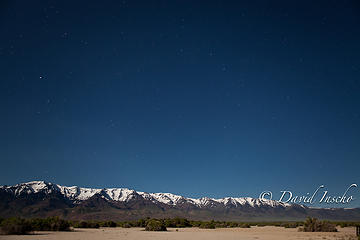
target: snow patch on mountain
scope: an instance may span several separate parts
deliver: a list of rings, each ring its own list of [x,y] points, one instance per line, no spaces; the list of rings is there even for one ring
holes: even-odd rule
[[[105,194],[106,193],[109,198],[109,200],[118,201],[124,201],[126,202],[132,199],[133,199],[136,194],[136,191],[125,188],[111,188],[107,189],[104,189]]]

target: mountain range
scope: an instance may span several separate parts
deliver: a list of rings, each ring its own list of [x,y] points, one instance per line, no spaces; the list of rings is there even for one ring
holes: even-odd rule
[[[108,188],[98,189],[94,188],[68,187],[43,181],[33,181],[12,186],[0,186],[0,217],[20,216],[25,217],[38,217],[59,216],[67,219],[80,220],[112,220],[116,221],[133,220],[149,217],[160,218],[183,217],[194,220],[204,220],[251,221],[302,220],[308,216],[331,220],[337,220],[360,221],[360,208],[347,209],[341,208],[310,208],[304,205],[283,203],[278,201],[245,197],[236,198],[230,197],[218,199],[204,197],[197,199],[185,197],[168,193],[149,193],[132,190],[125,188]]]

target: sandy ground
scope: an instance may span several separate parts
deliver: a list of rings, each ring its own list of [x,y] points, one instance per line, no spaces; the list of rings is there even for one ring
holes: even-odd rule
[[[178,230],[171,228],[166,232],[148,232],[143,230],[143,228],[132,228],[128,229],[124,228],[112,228],[90,229],[76,229],[72,232],[37,232],[32,235],[10,236],[0,235],[0,240],[4,239],[15,240],[63,240],[94,240],[101,239],[108,240],[117,239],[136,240],[178,240],[182,239],[191,240],[253,240],[321,240],[329,239],[349,240],[357,239],[355,236],[355,228],[339,228],[339,232],[333,233],[308,233],[300,232],[296,229],[287,229],[280,227],[265,226],[267,227],[238,228],[224,229],[204,229],[192,228],[178,229]]]

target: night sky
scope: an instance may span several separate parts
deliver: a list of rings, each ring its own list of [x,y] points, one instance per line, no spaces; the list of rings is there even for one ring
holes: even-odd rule
[[[332,194],[341,195],[351,183],[360,183],[360,1],[1,1],[0,6],[0,134],[0,185],[9,185],[34,180],[44,180],[64,185],[75,185],[91,187],[121,187],[150,192],[169,192],[190,197],[258,196],[264,189],[280,195],[280,190],[288,189],[300,194],[313,191],[323,183]],[[360,186],[352,193],[359,198],[351,206],[360,206]]]

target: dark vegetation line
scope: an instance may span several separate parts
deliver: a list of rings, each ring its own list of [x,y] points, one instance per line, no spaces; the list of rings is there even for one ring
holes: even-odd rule
[[[178,228],[197,227],[206,229],[225,228],[249,228],[252,226],[256,226],[260,227],[265,226],[273,226],[289,228],[295,228],[300,227],[298,231],[315,232],[333,232],[337,231],[336,226],[344,227],[353,226],[360,226],[360,222],[340,222],[320,221],[315,218],[310,218],[310,217],[303,222],[278,221],[272,222],[245,222],[207,221],[194,221],[183,218],[161,219],[153,219],[147,218],[134,221],[125,221],[121,222],[107,221],[77,221],[65,220],[58,217],[51,217],[47,218],[36,218],[32,219],[16,218],[0,219],[1,234],[28,234],[34,231],[70,231],[74,228],[89,228],[112,227],[121,227],[126,228],[137,227],[141,227],[148,231],[165,231],[169,228]]]

